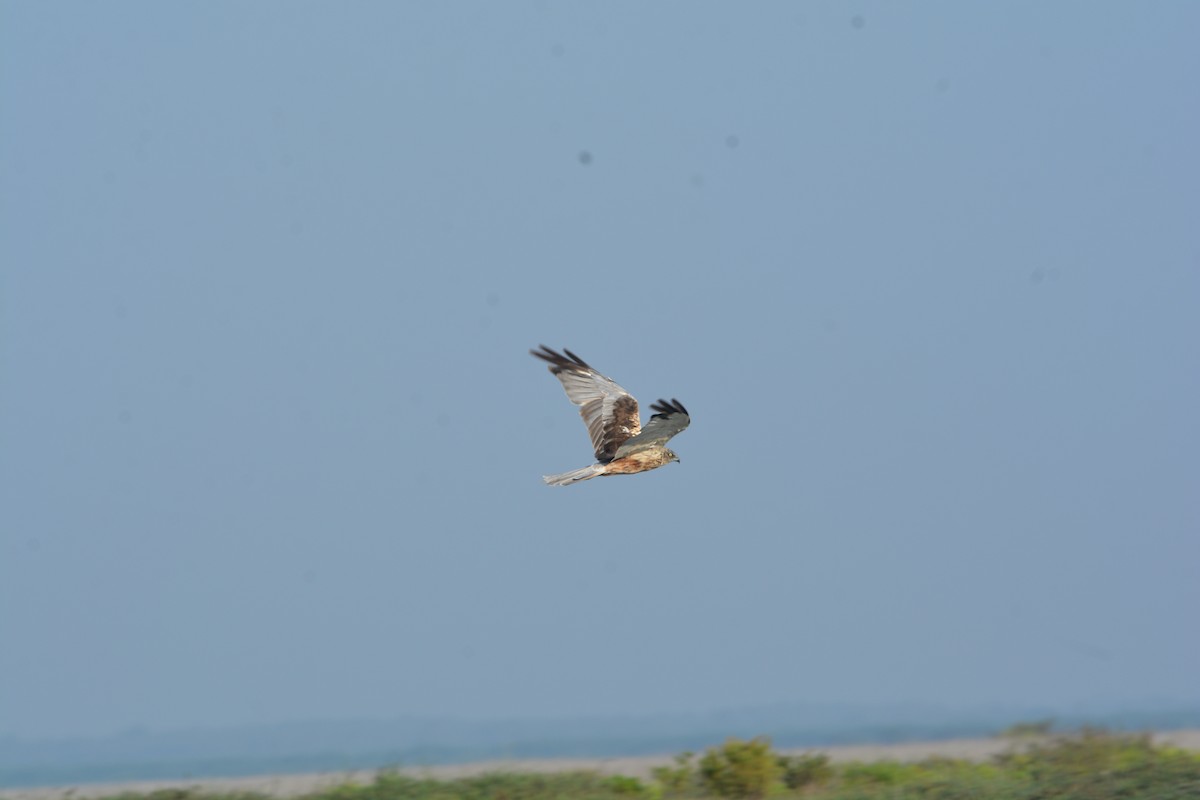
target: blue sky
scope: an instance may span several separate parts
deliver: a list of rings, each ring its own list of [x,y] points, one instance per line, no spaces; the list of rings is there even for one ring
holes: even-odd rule
[[[1200,641],[1194,634],[1200,555],[1200,225],[1199,7],[1191,3],[525,4],[3,2],[0,18],[0,733],[34,737],[316,718],[654,713],[789,702],[1086,708],[1199,702]],[[672,444],[683,462],[648,474],[551,490],[539,477],[590,463],[586,431],[555,380],[526,351],[539,343],[570,347],[643,400],[678,396],[694,424]]]

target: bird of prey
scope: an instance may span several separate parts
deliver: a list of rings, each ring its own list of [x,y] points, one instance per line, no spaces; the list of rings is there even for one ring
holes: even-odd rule
[[[530,350],[532,355],[549,363],[549,370],[562,383],[570,401],[580,407],[580,413],[588,429],[598,463],[562,474],[545,476],[543,480],[551,486],[566,486],[602,475],[633,474],[655,469],[680,458],[664,445],[667,441],[685,429],[690,423],[688,412],[678,400],[659,400],[650,407],[655,412],[645,427],[641,426],[637,400],[613,380],[601,374],[568,349],[560,353],[541,344],[540,350]]]

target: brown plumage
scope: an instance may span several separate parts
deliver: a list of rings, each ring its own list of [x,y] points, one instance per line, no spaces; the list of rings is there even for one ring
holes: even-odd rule
[[[645,427],[641,426],[637,400],[613,380],[601,374],[567,348],[561,353],[542,345],[539,350],[530,350],[532,355],[547,362],[551,373],[559,379],[572,403],[580,407],[580,413],[588,429],[597,462],[591,466],[558,475],[544,476],[549,485],[568,485],[602,475],[639,473],[679,460],[664,444],[672,437],[686,428],[690,422],[689,412],[676,400],[660,400],[650,407],[655,413]]]

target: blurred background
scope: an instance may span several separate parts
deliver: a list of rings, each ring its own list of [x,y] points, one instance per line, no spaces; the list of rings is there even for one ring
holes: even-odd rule
[[[1199,709],[1200,350],[1199,6],[1192,4],[720,3],[0,3],[0,7],[0,736],[13,743],[351,720],[516,720],[546,732],[570,719],[684,720],[695,714],[785,714],[799,726],[851,718],[917,722],[1039,713],[1080,716]],[[539,478],[592,462],[585,428],[557,382],[526,351],[539,343],[570,348],[642,400],[679,397],[694,423],[671,444],[683,462],[645,475],[550,489]]]

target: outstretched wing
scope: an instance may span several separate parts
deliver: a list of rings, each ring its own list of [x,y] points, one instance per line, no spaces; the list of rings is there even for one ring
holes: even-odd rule
[[[605,463],[610,462],[622,444],[641,430],[637,400],[612,380],[602,375],[569,350],[559,353],[541,344],[540,350],[530,350],[531,354],[549,363],[549,369],[562,383],[570,401],[580,407],[580,413],[587,427],[598,462]]]
[[[668,401],[661,399],[650,406],[656,412],[638,434],[627,439],[618,449],[613,457],[620,457],[655,446],[661,446],[690,425],[690,417],[685,407],[676,399]]]

